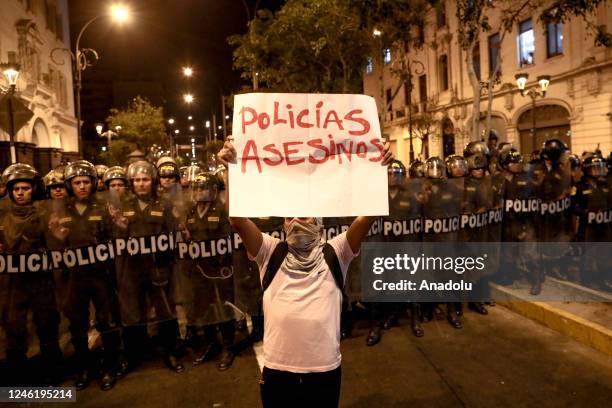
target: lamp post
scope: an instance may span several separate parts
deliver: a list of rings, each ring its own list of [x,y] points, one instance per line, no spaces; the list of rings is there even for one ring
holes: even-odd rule
[[[526,95],[530,97],[532,101],[532,138],[535,139],[536,133],[536,118],[535,114],[536,106],[536,100],[538,97],[545,98],[547,90],[550,83],[550,75],[544,75],[538,76],[537,80],[539,85],[539,90],[537,86],[533,86],[527,90],[525,89],[529,74],[525,73],[519,73],[515,75],[517,86],[522,96]]]
[[[94,22],[102,18],[110,16],[115,22],[122,23],[126,21],[131,17],[129,11],[125,6],[117,5],[112,5],[107,13],[96,16],[87,21],[81,29],[76,40],[74,51],[64,48],[55,48],[51,50],[50,55],[51,60],[58,65],[63,65],[63,61],[56,61],[53,54],[57,51],[66,51],[71,55],[71,59],[73,63],[73,70],[75,78],[75,109],[77,118],[78,152],[80,156],[82,150],[81,105],[82,73],[87,67],[93,66],[98,61],[99,57],[98,53],[94,49],[88,48],[80,48],[80,42],[83,35],[87,28]]]
[[[408,70],[408,79],[406,85],[408,89],[408,95],[409,99],[408,103],[409,113],[409,160],[411,164],[414,160],[413,133],[412,104],[412,94],[413,86],[412,75],[421,75],[424,71],[424,67],[423,63],[417,60],[408,60],[407,66]]]
[[[103,125],[99,123],[99,124],[96,125],[96,130],[97,134],[101,137],[106,137],[107,139],[107,148],[109,152],[110,150],[112,137],[114,137],[118,136],[118,133],[121,129],[121,126],[117,125],[114,129],[118,132],[117,133],[109,129],[105,132],[101,132],[103,131]]]
[[[0,64],[0,67],[9,84],[8,97],[9,132],[11,163],[14,164],[17,162],[14,138],[15,136],[14,116],[12,100],[15,93],[16,87],[20,72],[20,66],[13,62],[7,62],[9,63]]]

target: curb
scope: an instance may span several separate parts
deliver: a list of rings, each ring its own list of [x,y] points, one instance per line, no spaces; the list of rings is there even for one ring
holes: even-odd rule
[[[491,283],[491,294],[498,304],[526,317],[536,321],[560,333],[570,337],[609,356],[612,356],[612,330],[597,323],[592,322],[581,317],[554,306],[550,303],[528,300],[522,297],[502,286]]]

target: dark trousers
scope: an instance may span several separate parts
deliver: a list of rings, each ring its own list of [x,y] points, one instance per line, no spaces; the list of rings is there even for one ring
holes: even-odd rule
[[[327,408],[338,407],[341,387],[341,367],[327,372],[302,374],[276,370],[264,367],[260,383],[261,397],[264,408],[291,407],[308,407]]]

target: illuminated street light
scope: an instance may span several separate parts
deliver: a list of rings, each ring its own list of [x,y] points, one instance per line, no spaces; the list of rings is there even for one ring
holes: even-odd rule
[[[230,118],[229,114],[228,116],[227,114],[225,117],[226,120]]]
[[[178,130],[177,128],[174,132],[175,134],[179,134],[180,132],[179,128]]]
[[[188,116],[188,120],[192,120],[194,118],[191,116],[192,115]]]
[[[183,98],[186,103],[191,104],[194,100],[194,96],[191,94],[184,94]]]
[[[383,34],[382,33],[380,30],[376,29],[375,29],[373,31],[373,36],[375,37],[379,37]]]
[[[210,122],[208,119],[205,123],[205,127],[208,128],[210,128]]]
[[[130,11],[125,5],[117,4],[113,4],[106,13],[98,15],[92,18],[85,23],[78,34],[75,44],[74,52],[67,48],[61,47],[53,48],[50,53],[50,58],[56,65],[63,65],[65,62],[56,60],[53,53],[59,50],[68,52],[74,65],[73,67],[75,86],[75,111],[77,119],[78,153],[82,154],[81,103],[82,73],[88,67],[92,66],[98,61],[99,57],[98,53],[94,49],[88,48],[80,48],[80,42],[83,35],[86,30],[91,24],[99,19],[106,17],[110,17],[113,21],[122,24],[130,19]]]
[[[194,131],[195,127],[193,125],[189,127],[190,131]]]
[[[175,121],[173,118],[170,118],[168,121],[169,124],[172,125],[176,122]]]
[[[187,77],[191,77],[193,74],[193,69],[191,67],[187,66],[182,68],[183,74],[183,75]]]

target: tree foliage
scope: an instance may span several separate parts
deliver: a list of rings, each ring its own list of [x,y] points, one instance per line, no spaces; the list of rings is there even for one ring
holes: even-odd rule
[[[129,103],[128,108],[122,109],[111,108],[110,115],[106,120],[109,129],[115,129],[120,125],[120,130],[117,139],[112,140],[111,145],[109,150],[101,155],[103,159],[110,165],[123,165],[127,159],[127,155],[132,151],[137,148],[144,151],[151,146],[155,145],[164,146],[168,145],[164,118],[162,108],[155,106],[145,99],[138,96]]]
[[[242,72],[242,77],[252,79],[252,75],[257,75],[259,82],[271,90],[290,92],[337,92],[348,93],[362,91],[361,79],[367,56],[368,40],[366,33],[360,29],[360,17],[349,0],[290,0],[276,13],[266,10],[258,10],[256,18],[249,23],[249,30],[246,34],[233,36],[228,39],[230,45],[235,46],[234,57],[234,68]]]
[[[594,36],[594,40],[596,45],[612,48],[612,34],[608,32],[606,26],[594,23],[588,19],[590,16],[594,15],[600,4],[605,4],[608,0],[558,0],[553,8],[547,10],[540,16],[540,20],[543,24],[547,24],[551,22],[566,22],[573,17],[579,17],[584,19],[590,31]]]

